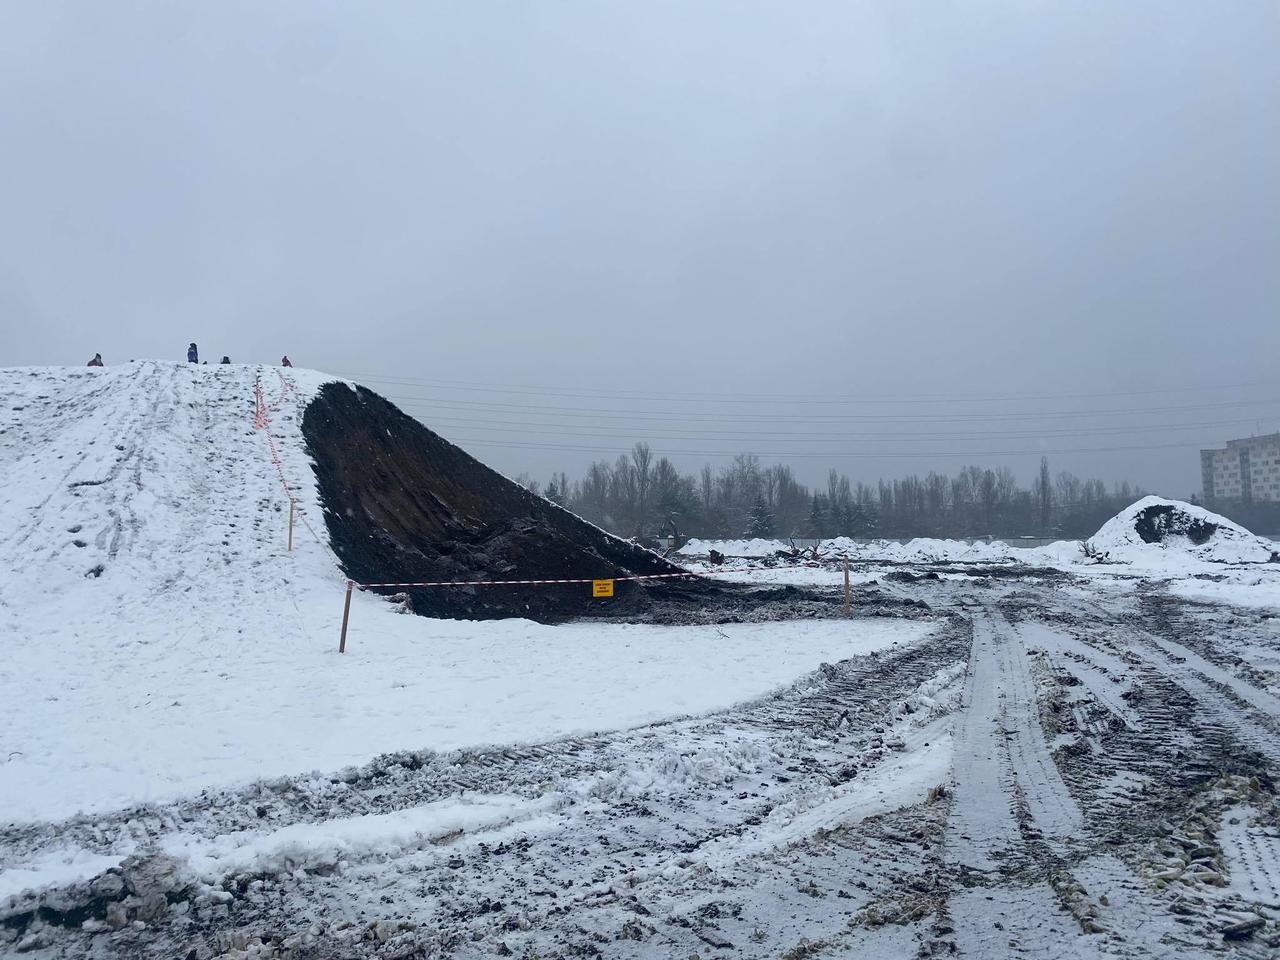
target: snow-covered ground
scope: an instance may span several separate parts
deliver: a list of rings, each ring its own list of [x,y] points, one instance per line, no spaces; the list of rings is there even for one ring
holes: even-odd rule
[[[55,818],[175,797],[208,787],[361,763],[384,751],[537,741],[588,730],[613,729],[714,710],[767,693],[828,662],[921,638],[928,628],[915,623],[833,621],[686,627],[597,624],[550,627],[526,621],[442,621],[395,614],[391,605],[371,594],[354,596],[347,654],[336,653],[344,580],[332,556],[299,426],[302,408],[328,376],[242,365],[200,367],[145,360],[109,369],[0,370],[0,466],[9,482],[0,486],[0,631],[6,639],[0,665],[0,821]],[[287,500],[263,429],[254,429],[255,383],[261,377],[283,473],[302,509],[292,552],[286,551]]]
[[[806,548],[804,556],[827,561],[847,559],[852,563],[879,563],[890,564],[1011,562],[1062,567],[1105,564],[1128,565],[1146,570],[1165,570],[1177,576],[1198,571],[1207,565],[1268,563],[1280,550],[1280,544],[1256,535],[1224,517],[1193,504],[1150,496],[1138,500],[1109,521],[1088,541],[1068,540],[1037,547],[1020,547],[1001,541],[916,538],[903,543],[891,540],[858,541],[844,536],[822,540],[814,551]],[[795,550],[789,542],[776,539],[711,540],[692,538],[675,553],[684,559],[705,560],[713,550],[731,559],[770,559]],[[1146,521],[1149,539],[1144,539],[1138,528]]]
[[[552,955],[657,956],[1003,956],[1260,957],[1280,946],[1280,804],[1274,786],[1280,761],[1280,568],[1248,532],[1227,531],[1216,545],[1177,516],[1225,527],[1175,504],[1156,544],[1136,536],[1138,512],[1127,512],[1091,542],[1017,551],[991,543],[827,544],[816,561],[772,561],[768,543],[710,545],[744,559],[716,566],[687,553],[693,568],[726,581],[811,586],[836,599],[849,552],[856,618],[792,620],[700,626],[437,621],[401,614],[386,599],[355,594],[346,655],[336,653],[344,580],[331,554],[299,423],[304,405],[328,378],[302,370],[141,362],[104,370],[0,370],[0,947],[41,958]],[[302,509],[293,552],[286,551],[287,487]]]
[[[910,563],[935,562],[972,562],[1021,560],[1035,562],[1044,557],[1057,557],[1068,561],[1083,556],[1080,541],[1064,541],[1040,548],[1024,548],[1011,546],[1001,541],[990,542],[928,538],[916,538],[903,543],[883,539],[859,541],[844,536],[822,540],[817,546],[817,556],[822,559],[847,558],[853,562]],[[713,550],[729,558],[773,558],[779,553],[791,553],[795,548],[784,540],[761,538],[729,540],[715,540],[692,538],[675,552],[678,557],[690,559],[706,559]]]

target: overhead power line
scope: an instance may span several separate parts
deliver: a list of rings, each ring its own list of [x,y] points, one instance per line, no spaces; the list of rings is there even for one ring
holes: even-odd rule
[[[1140,390],[1027,395],[1017,394],[974,396],[948,394],[881,397],[832,396],[811,394],[771,394],[756,392],[661,392],[634,390],[586,391],[533,385],[487,384],[477,382],[370,375],[346,374],[348,378],[358,382],[370,381],[405,386],[502,394],[585,399],[614,399],[626,402],[716,402],[750,404],[790,403],[801,404],[876,404],[893,405],[918,404],[1036,402],[1051,400],[1114,398],[1201,392],[1263,386],[1274,387],[1274,380],[1238,381],[1226,384],[1180,385]]]
[[[978,433],[916,433],[904,431],[859,433],[840,433],[829,431],[783,431],[751,430],[709,432],[705,430],[673,427],[659,427],[644,430],[642,439],[662,438],[733,442],[762,438],[784,442],[808,442],[816,438],[832,441],[934,442],[947,441],[987,440],[996,438],[1030,440],[1110,435],[1117,436],[1211,428],[1256,422],[1254,417],[1204,422],[1184,424],[1132,425],[1030,431],[1025,429],[1013,431],[985,430]],[[617,429],[591,430],[577,424],[562,424],[532,421],[519,421],[461,417],[434,417],[428,425],[436,429],[459,428],[524,436],[529,434],[586,438],[617,438]]]
[[[1064,411],[1034,411],[1014,413],[928,414],[790,414],[710,412],[699,414],[657,410],[615,410],[477,401],[387,394],[388,399],[405,404],[424,405],[433,410],[451,409],[503,413],[537,413],[569,418],[597,420],[660,420],[704,423],[725,422],[785,422],[808,423],[818,422],[905,423],[977,423],[1007,421],[1028,421],[1177,413],[1191,411],[1280,405],[1278,397],[1164,406]]]
[[[750,450],[744,451],[715,451],[663,448],[653,450],[659,456],[734,457],[746,452],[761,457],[822,459],[833,461],[852,459],[895,459],[970,458],[1024,456],[1056,456],[1081,453],[1122,453],[1139,450],[1186,449],[1206,446],[1206,442],[1132,445],[1117,447],[1042,448],[1017,450],[952,451],[878,451],[860,452],[818,451],[811,452]],[[504,441],[462,437],[448,437],[449,441],[457,445],[493,446],[520,449],[617,455],[631,453],[630,448],[614,448],[515,441]]]

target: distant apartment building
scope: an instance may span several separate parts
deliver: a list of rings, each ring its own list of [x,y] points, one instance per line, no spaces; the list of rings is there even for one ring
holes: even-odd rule
[[[1218,501],[1230,501],[1280,503],[1280,432],[1267,435],[1227,441],[1225,449],[1201,450],[1202,486],[1204,501],[1208,504]]]

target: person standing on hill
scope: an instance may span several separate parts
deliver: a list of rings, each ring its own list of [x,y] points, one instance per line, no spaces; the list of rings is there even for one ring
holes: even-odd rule
[[[87,363],[87,367],[105,367],[100,353],[95,353],[94,357]]]
[[[189,363],[198,363],[198,349],[196,343],[193,342],[189,344],[187,352],[187,359]]]
[[[292,367],[292,364],[287,355],[283,355],[281,362],[282,367]]]

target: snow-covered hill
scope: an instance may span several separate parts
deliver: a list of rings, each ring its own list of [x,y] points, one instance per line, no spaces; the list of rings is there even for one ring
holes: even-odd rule
[[[300,523],[288,567],[277,562],[286,544],[287,500],[263,430],[255,428],[255,387],[261,377],[284,477],[288,478],[314,531],[323,535],[323,522],[314,500],[314,484],[295,420],[318,387],[332,378],[310,371],[288,370],[288,379],[271,368],[242,365],[206,366],[144,361],[107,369],[34,368],[4,371],[0,389],[0,549],[6,568],[0,592],[7,613],[48,603],[58,630],[109,626],[118,601],[159,612],[168,605],[220,607],[231,617],[230,605],[208,603],[213,596],[269,595],[303,575],[339,581],[323,536],[317,542]]]
[[[1107,522],[1087,543],[1089,554],[1103,561],[1148,566],[1153,564],[1179,567],[1188,563],[1265,563],[1271,560],[1278,548],[1276,543],[1253,533],[1223,516],[1189,503],[1149,496],[1134,503]]]
[[[193,784],[206,759],[278,754],[291,742],[270,703],[256,711],[242,699],[246,684],[288,700],[313,681],[282,669],[291,658],[298,662],[317,640],[299,609],[336,603],[344,581],[330,554],[297,421],[302,407],[327,376],[304,370],[289,370],[287,380],[271,368],[242,365],[203,366],[144,361],[106,369],[35,368],[0,371],[0,630],[5,638],[0,679],[8,756],[0,768],[0,816],[67,813],[84,804],[171,792],[173,786]],[[302,510],[293,553],[286,553],[288,502],[263,429],[255,429],[255,387],[261,376],[284,477],[289,479]]]
[[[265,777],[336,769],[388,751],[536,740],[576,731],[621,727],[732,704],[789,682],[825,661],[923,634],[915,624],[742,624],[698,629],[609,624],[548,627],[525,621],[437,621],[402,615],[379,596],[355,594],[347,656],[336,653],[345,578],[332,551],[300,422],[306,405],[332,377],[311,371],[244,365],[205,366],[143,360],[110,368],[0,368],[0,821],[53,819]],[[285,482],[300,505],[293,552],[286,551],[288,507]],[[270,426],[257,418],[259,382]]]

